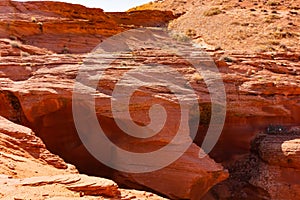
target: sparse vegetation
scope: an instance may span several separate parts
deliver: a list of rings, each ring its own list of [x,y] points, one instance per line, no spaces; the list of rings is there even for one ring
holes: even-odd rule
[[[160,3],[154,2],[152,5],[137,7],[141,10],[155,9],[160,10],[172,10],[181,17],[170,21],[168,28],[172,30],[183,33],[188,37],[205,47],[210,48],[210,46],[220,46],[225,50],[239,50],[237,49],[250,50],[274,51],[281,50],[279,46],[283,42],[288,46],[291,51],[294,48],[299,48],[298,42],[299,38],[299,24],[297,19],[300,15],[299,6],[299,1],[290,1],[290,2],[278,0],[251,1],[239,0],[234,1],[220,0],[211,2],[207,1],[202,2],[196,1],[187,1],[187,5],[179,6],[183,0],[179,0],[178,4],[169,5],[169,1]],[[293,35],[285,34],[280,34],[274,38],[273,34],[273,27],[281,25],[286,28],[285,32],[291,33]],[[280,44],[274,42],[274,44],[268,44],[268,40],[279,40]],[[282,41],[278,39],[276,39],[283,36],[283,39],[288,41]],[[187,12],[190,8],[193,12]],[[194,37],[194,29],[197,35]]]
[[[265,79],[266,78],[260,75],[259,74],[256,78],[260,81],[264,81]]]
[[[43,32],[43,23],[42,22],[38,22],[37,25],[38,25],[41,32]]]
[[[69,48],[65,45],[64,46],[61,53],[64,54],[69,54],[70,52]]]
[[[185,34],[189,37],[192,38],[196,36],[197,35],[195,30],[193,29],[188,29]]]
[[[10,43],[11,47],[14,48],[20,48],[20,46],[18,42],[13,41],[11,42]]]
[[[277,31],[273,33],[270,34],[276,39],[290,38],[294,36],[294,34],[290,32],[286,31]]]
[[[177,33],[172,35],[173,39],[175,39],[177,41],[182,42],[186,42],[190,41],[190,38],[187,36],[183,34]]]
[[[230,57],[226,56],[221,59],[224,60],[226,62],[234,62],[234,59]]]
[[[30,56],[30,54],[26,52],[21,51],[20,55],[22,56],[20,57],[26,57]]]
[[[266,4],[266,5],[271,6],[278,6],[281,4],[279,2],[271,0],[269,0]]]
[[[274,23],[276,19],[277,20],[281,18],[282,17],[273,14],[272,15],[266,16],[265,21],[265,23]]]
[[[218,7],[215,7],[211,8],[203,13],[204,16],[212,16],[217,15],[222,13],[222,9],[221,11]]]
[[[203,81],[203,77],[198,73],[194,73],[191,78],[191,79],[197,83],[201,83],[199,82]]]
[[[31,17],[31,21],[34,23],[38,22],[36,21],[38,20],[34,17]]]

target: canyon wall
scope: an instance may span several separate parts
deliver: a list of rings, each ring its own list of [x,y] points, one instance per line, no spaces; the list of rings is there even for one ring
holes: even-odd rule
[[[189,135],[188,118],[184,118],[185,127],[181,130],[186,135],[180,143],[192,143],[184,154],[173,163],[164,168],[140,174],[130,173],[119,171],[106,166],[97,160],[86,148],[80,139],[75,126],[72,110],[72,102],[74,86],[79,69],[86,67],[85,61],[88,54],[82,54],[90,51],[106,38],[131,28],[138,28],[142,26],[154,26],[153,30],[163,26],[168,21],[175,17],[169,12],[154,11],[125,13],[104,13],[99,9],[87,9],[80,6],[61,3],[24,3],[10,2],[10,5],[2,5],[1,22],[1,61],[1,116],[33,129],[44,142],[49,150],[53,153],[59,155],[67,162],[74,164],[81,173],[113,179],[121,186],[153,191],[175,199],[196,199],[204,195],[212,186],[228,177],[228,172],[203,152],[201,148],[193,143]],[[137,68],[142,64],[152,63],[154,58],[161,55],[167,56],[159,63],[171,64],[174,60],[167,60],[174,55],[154,48],[145,49],[142,45],[130,53],[121,54],[107,71],[107,76],[98,83],[96,103],[97,118],[108,137],[116,144],[124,149],[136,152],[150,152],[164,147],[174,137],[174,133],[178,128],[176,119],[180,116],[179,107],[172,93],[166,92],[164,88],[155,88],[155,83],[149,88],[141,89],[137,95],[131,111],[135,116],[135,122],[144,125],[148,124],[148,119],[144,117],[152,105],[158,103],[167,108],[167,113],[170,119],[158,135],[149,139],[141,140],[126,136],[124,132],[118,128],[110,110],[113,89],[116,82],[126,71]],[[189,66],[183,62],[179,67],[182,72],[188,71]],[[83,112],[89,112],[89,106],[79,104]],[[149,96],[149,102],[141,101],[142,96]],[[161,35],[156,34],[157,40],[166,40]],[[90,132],[93,125],[83,131]],[[89,123],[88,115],[86,115],[85,122]],[[95,59],[92,63],[98,64],[99,60]],[[86,37],[89,42],[82,42]],[[180,88],[183,92],[186,88]],[[201,151],[203,156],[199,158]],[[89,194],[89,191],[83,193]]]
[[[298,132],[294,131],[299,124],[300,118],[300,90],[299,86],[300,62],[297,31],[299,26],[298,15],[291,13],[285,4],[280,5],[278,12],[282,20],[272,18],[270,23],[275,26],[284,25],[282,30],[268,29],[273,39],[269,41],[269,37],[263,39],[264,44],[260,44],[259,33],[252,42],[240,42],[250,38],[251,34],[266,25],[247,21],[248,25],[242,25],[247,20],[254,20],[253,12],[260,17],[258,11],[266,9],[269,14],[274,8],[260,3],[250,10],[253,5],[246,1],[236,5],[206,4],[198,11],[190,11],[198,2],[188,1],[175,9],[172,3],[162,8],[157,5],[156,9],[173,10],[174,14],[162,11],[141,10],[124,13],[106,13],[99,9],[88,9],[81,6],[61,3],[21,3],[5,1],[0,3],[0,37],[0,80],[1,93],[0,115],[12,121],[32,128],[44,142],[49,150],[76,166],[80,172],[113,179],[120,185],[153,191],[177,199],[200,198],[214,185],[227,178],[228,173],[224,168],[229,169],[230,176],[228,180],[217,185],[203,198],[222,199],[250,199],[255,193],[257,199],[281,199],[283,194],[287,199],[294,199],[295,195],[289,188],[298,189],[299,183],[293,178],[298,176],[297,162],[298,151],[296,146]],[[98,120],[109,138],[116,144],[125,149],[137,152],[152,151],[166,145],[173,137],[172,132],[179,127],[175,120],[179,117],[178,104],[171,92],[160,86],[140,88],[132,98],[133,105],[130,109],[135,122],[144,125],[149,124],[148,112],[151,105],[158,103],[166,106],[168,116],[172,116],[161,134],[148,140],[137,140],[128,136],[117,126],[110,109],[113,89],[120,78],[127,71],[153,63],[172,66],[184,76],[199,98],[199,106],[201,114],[198,132],[193,144],[183,156],[167,168],[147,174],[132,174],[119,172],[103,165],[89,153],[78,136],[72,113],[72,97],[75,80],[79,69],[84,66],[87,54],[105,39],[129,29],[144,26],[152,26],[154,32],[176,17],[180,17],[170,23],[169,28],[183,32],[186,36],[174,34],[172,38],[186,45],[190,37],[196,46],[209,55],[217,66],[225,86],[227,105],[225,125],[218,143],[210,154],[200,159],[198,155],[210,121],[212,104],[207,84],[191,65],[170,53],[160,49],[141,46],[130,53],[121,54],[105,73],[104,79],[99,82],[95,104]],[[215,34],[220,32],[227,33],[219,23],[222,18],[227,22],[237,22],[229,25],[243,32],[246,26],[248,31],[249,37],[242,34],[237,37]],[[211,6],[221,6],[221,12],[211,16],[202,16]],[[250,18],[230,18],[243,13]],[[205,27],[197,27],[198,21],[197,15]],[[82,112],[88,112],[90,107],[83,105]],[[144,82],[143,74],[139,74],[138,82]],[[258,50],[253,48],[261,45],[265,48]],[[162,36],[161,41],[168,40]],[[263,131],[263,137],[258,136]],[[90,121],[88,115],[85,120]],[[215,162],[222,163],[223,167]],[[279,43],[286,46],[275,45]]]

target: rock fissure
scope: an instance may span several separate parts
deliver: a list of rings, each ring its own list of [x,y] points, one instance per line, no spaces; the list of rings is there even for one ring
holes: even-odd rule
[[[78,174],[73,166],[64,161],[74,164],[81,173],[112,179],[121,186],[151,191],[172,199],[271,199],[296,199],[299,192],[299,123],[300,119],[299,58],[299,15],[295,14],[298,1],[283,1],[273,4],[260,1],[230,1],[222,2],[165,0],[138,7],[133,11],[121,13],[106,13],[99,9],[91,9],[77,5],[54,2],[22,2],[0,1],[0,116],[0,174],[1,191],[0,197],[22,199],[27,191],[32,191],[30,199],[61,196],[77,199],[86,198],[91,199],[95,196],[107,196],[118,199],[130,199],[134,196],[138,199],[163,199],[151,193],[130,192],[119,188],[113,181]],[[199,159],[199,152],[210,122],[212,105],[210,95],[202,75],[197,73],[185,60],[159,48],[139,47],[134,51],[120,55],[106,71],[96,90],[95,108],[98,121],[111,141],[123,149],[142,153],[154,151],[164,146],[172,139],[177,128],[178,102],[173,93],[162,85],[141,87],[133,95],[129,109],[134,122],[144,126],[149,124],[149,109],[154,104],[165,105],[169,118],[165,128],[156,136],[141,141],[129,136],[117,126],[111,111],[112,92],[125,73],[140,66],[155,63],[172,67],[185,77],[186,83],[181,89],[193,88],[199,98],[200,123],[195,125],[196,117],[192,110],[186,134],[192,129],[198,130],[193,144],[180,158],[166,168],[153,172],[141,174],[132,174],[113,170],[94,158],[81,141],[74,123],[72,108],[72,95],[79,68],[90,65],[85,60],[89,52],[106,39],[124,31],[142,27],[152,27],[152,31],[165,27],[185,34],[173,34],[173,38],[183,43],[192,38],[194,46],[201,47],[216,64],[225,86],[227,98],[227,114],[224,128],[215,149],[203,158]],[[90,106],[82,102],[81,107],[88,125],[90,120]],[[145,82],[149,77],[141,73],[136,82]],[[87,126],[86,132],[91,133],[92,126]],[[192,52],[195,48],[189,48],[186,53]],[[90,63],[99,63],[96,58]],[[65,161],[52,154],[60,155]],[[167,41],[163,36],[160,40]],[[30,127],[36,134],[26,127]]]

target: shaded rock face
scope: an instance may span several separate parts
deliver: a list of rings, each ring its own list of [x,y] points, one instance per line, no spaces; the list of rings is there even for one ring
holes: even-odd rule
[[[250,152],[250,142],[259,131],[272,124],[287,125],[299,125],[299,44],[299,38],[300,24],[298,11],[300,7],[299,1],[282,1],[278,2],[264,1],[258,1],[254,2],[246,0],[238,2],[234,0],[225,1],[165,0],[146,4],[130,10],[170,10],[175,14],[181,14],[178,18],[169,23],[169,29],[183,33],[197,44],[209,51],[216,52],[214,58],[219,68],[224,74],[224,79],[227,95],[228,108],[227,113],[227,120],[218,146],[210,155],[218,161],[233,161],[236,156]],[[200,145],[202,141],[203,135],[199,135],[195,142]],[[204,133],[206,127],[201,127]],[[289,37],[283,36],[288,33]],[[290,86],[285,85],[291,82]]]
[[[80,171],[89,174],[112,178],[122,185],[143,189],[148,189],[168,196],[173,199],[196,199],[202,196],[215,184],[223,180],[228,176],[221,166],[215,163],[209,156],[199,159],[197,155],[208,127],[211,111],[211,104],[206,85],[200,76],[195,76],[195,70],[178,58],[155,49],[142,48],[131,54],[123,54],[107,72],[104,79],[99,84],[99,97],[96,101],[96,109],[98,119],[109,138],[122,148],[141,152],[154,150],[164,145],[170,140],[172,131],[176,128],[176,123],[169,124],[166,137],[159,137],[140,142],[126,136],[117,126],[109,111],[112,91],[116,83],[124,72],[142,64],[157,63],[175,66],[176,70],[181,72],[200,97],[199,104],[201,116],[198,133],[195,142],[181,158],[163,170],[146,174],[131,174],[118,172],[107,167],[97,161],[87,150],[79,139],[73,120],[72,111],[72,95],[74,83],[78,70],[78,66],[82,65],[85,55],[69,54],[87,52],[94,48],[101,40],[132,27],[137,27],[141,25],[160,26],[165,18],[173,18],[167,13],[153,12],[155,17],[146,21],[143,12],[125,13],[103,13],[100,9],[92,10],[60,3],[21,3],[11,2],[3,8],[0,35],[5,38],[0,40],[0,89],[0,114],[15,122],[24,124],[32,128],[45,142],[49,150],[61,156],[67,161],[77,166]],[[206,47],[219,69],[225,85],[227,96],[227,116],[225,125],[220,139],[210,156],[227,167],[232,175],[228,181],[213,188],[206,198],[227,199],[245,199],[255,195],[255,199],[280,199],[284,193],[287,198],[294,199],[294,193],[287,193],[289,184],[293,184],[296,192],[298,185],[291,175],[299,172],[293,168],[297,165],[297,157],[283,156],[280,151],[296,151],[295,142],[282,136],[267,137],[255,144],[257,148],[251,149],[251,142],[260,130],[265,130],[271,123],[289,127],[299,125],[300,118],[299,79],[299,51],[286,49],[282,51],[266,52],[256,52],[251,49],[243,51],[223,51],[201,42],[199,46]],[[160,86],[152,88],[143,88],[137,92],[136,97],[151,95],[159,96],[159,101],[137,102],[132,108],[137,123],[145,125],[150,121],[145,117],[152,103],[163,103],[169,107],[174,118],[178,116],[176,102],[173,95]],[[274,139],[275,143],[269,146],[267,141]],[[133,16],[138,16],[139,20],[128,20]],[[63,53],[68,55],[58,55],[52,52]],[[281,149],[283,143],[288,146]],[[269,171],[273,176],[267,177]],[[40,11],[35,13],[37,6]],[[179,20],[185,20],[184,16]],[[256,152],[250,155],[251,151]]]
[[[299,53],[287,52],[276,52],[243,55],[235,52],[228,56],[236,60],[233,62],[227,62],[227,67],[219,68],[224,74],[223,78],[225,83],[227,98],[227,115],[224,129],[218,143],[215,148],[210,154],[214,158],[219,162],[232,162],[239,159],[239,156],[249,153],[250,149],[250,144],[258,132],[265,129],[272,124],[286,126],[297,126],[299,122],[299,63]],[[201,143],[203,136],[199,135],[196,139],[197,144]],[[218,56],[216,59],[223,60],[224,58]],[[217,61],[217,65],[221,65],[221,61]],[[202,129],[205,130],[205,126],[201,126]],[[283,63],[286,63],[284,68]]]
[[[298,164],[299,160],[299,138],[300,128],[295,126],[293,127],[286,127],[284,132],[271,133],[268,131],[264,131],[258,134],[252,143],[251,154],[245,157],[241,157],[239,161],[227,166],[230,170],[230,178],[214,187],[203,199],[254,199],[284,199],[291,200],[296,198],[299,193],[299,177],[300,173]]]
[[[6,98],[7,107],[13,109],[4,115],[13,120],[18,114],[24,117],[22,122],[33,128],[46,143],[48,148],[53,152],[60,155],[67,161],[76,165],[81,172],[111,178],[122,184],[140,189],[147,188],[175,199],[197,199],[204,195],[213,185],[225,179],[228,175],[221,165],[217,164],[207,155],[199,159],[199,152],[203,150],[193,143],[181,157],[172,164],[160,170],[148,173],[136,174],[119,172],[106,167],[93,157],[84,147],[77,134],[72,115],[72,96],[74,81],[80,61],[80,57],[60,55],[46,55],[38,57],[43,59],[42,67],[37,62],[28,79],[22,80],[20,85],[12,81],[8,72],[3,76],[3,91],[13,91],[20,105],[20,110],[14,109],[13,102]],[[132,113],[136,114],[135,122],[146,125],[147,119],[141,118],[153,103],[164,104],[173,123],[167,122],[165,128],[156,136],[149,139],[140,140],[124,137],[124,133],[116,125],[111,113],[111,93],[115,83],[112,79],[118,80],[124,72],[124,66],[119,62],[125,62],[121,57],[127,57],[126,70],[133,69],[142,64],[151,63],[154,56],[161,51],[154,49],[149,49],[142,52],[137,51],[134,56],[129,53],[122,55],[107,71],[107,76],[99,82],[98,95],[96,99],[96,110],[98,119],[107,136],[119,146],[125,149],[136,152],[147,152],[155,150],[167,144],[173,136],[173,132],[178,128],[174,122],[180,113],[178,109],[178,104],[173,102],[174,96],[163,88],[152,86],[150,88],[140,89],[136,95],[136,100],[132,102]],[[182,59],[178,58],[178,70],[191,76],[190,69]],[[171,64],[176,57],[164,53],[166,57],[172,58],[172,60],[160,60],[166,64]],[[145,95],[152,97],[148,102],[138,100]],[[187,140],[191,140],[188,134],[190,129],[186,128]],[[21,62],[20,58],[16,58],[14,62]],[[159,98],[153,96],[158,94],[162,96]],[[133,56],[128,60],[129,55]],[[97,63],[97,59],[92,61]]]
[[[107,179],[79,174],[76,168],[72,165],[68,164],[58,156],[51,153],[47,150],[45,145],[40,138],[36,136],[32,130],[26,127],[14,123],[0,116],[0,174],[0,198],[3,199],[88,199],[110,198],[117,199],[165,199],[148,192],[120,189],[116,183]]]
[[[33,133],[31,129],[16,124],[0,116],[1,149],[1,173],[10,176],[14,176],[18,177],[26,175],[35,174],[34,170],[38,171],[39,167],[39,163],[44,166],[48,165],[54,167],[58,169],[67,169],[68,167],[66,163],[59,157],[50,153],[40,138],[39,138]],[[26,164],[34,163],[36,166],[32,168],[25,169],[26,173],[21,171],[24,166],[26,168]],[[14,159],[18,161],[13,163]],[[21,170],[20,174],[16,173]],[[5,168],[11,168],[10,170]],[[44,172],[40,172],[43,174]],[[52,170],[55,171],[55,169]]]
[[[1,114],[12,121],[23,124],[33,129],[45,142],[48,149],[52,152],[61,156],[67,161],[75,164],[80,171],[88,174],[111,178],[124,185],[142,189],[146,188],[174,199],[197,199],[204,195],[213,185],[227,178],[228,174],[221,165],[217,164],[196,145],[192,144],[180,158],[170,165],[157,171],[139,174],[126,173],[114,170],[104,165],[93,157],[87,150],[79,138],[75,127],[72,110],[72,97],[75,79],[77,75],[79,67],[83,65],[85,55],[69,54],[87,52],[97,45],[100,40],[118,33],[131,27],[148,26],[161,26],[175,16],[167,12],[153,11],[147,11],[147,16],[153,13],[149,19],[143,16],[143,12],[125,13],[104,13],[99,9],[88,9],[78,6],[60,3],[23,3],[11,2],[12,7],[16,9],[13,13],[9,11],[2,13],[4,31],[0,35],[7,38],[1,41],[1,92],[2,106]],[[137,91],[136,98],[133,103],[131,112],[135,115],[134,119],[138,124],[147,125],[149,119],[144,117],[152,105],[156,103],[163,104],[167,109],[171,120],[157,136],[140,141],[131,137],[124,137],[125,133],[117,127],[110,109],[113,89],[118,79],[128,70],[137,68],[141,65],[155,62],[154,58],[161,55],[167,57],[160,60],[160,64],[173,64],[175,58],[179,63],[175,68],[190,77],[195,70],[190,72],[189,65],[173,55],[157,49],[151,48],[147,49],[140,46],[137,50],[121,54],[107,71],[105,78],[99,82],[97,90],[96,107],[97,117],[106,134],[111,140],[124,149],[136,152],[150,152],[165,146],[174,137],[173,132],[177,129],[176,120],[180,115],[178,103],[171,92],[167,91],[164,87],[156,86],[141,88]],[[182,142],[193,142],[189,136],[189,127],[185,126],[183,130],[185,137]],[[61,46],[69,37],[76,42],[69,46]],[[150,100],[143,102],[143,97],[148,95]],[[81,42],[85,37],[89,39],[90,43]],[[136,22],[131,23],[124,19],[125,17]],[[90,109],[83,104],[83,111]],[[199,152],[203,152],[203,157],[199,159]],[[184,122],[188,126],[188,119],[184,118]],[[10,13],[14,18],[6,18]],[[56,54],[52,52],[65,53],[63,54]],[[35,8],[40,8],[38,13]],[[81,10],[80,14],[75,10]],[[135,21],[135,17],[140,19]],[[97,59],[92,61],[97,63]],[[59,51],[63,48],[63,52]],[[161,177],[158,181],[157,177]]]
[[[255,140],[256,145],[256,152],[259,158],[258,172],[255,176],[251,177],[249,182],[253,185],[262,189],[267,192],[272,199],[294,199],[298,197],[300,185],[299,178],[300,172],[298,163],[299,161],[299,137],[300,131],[299,127],[292,127],[287,129],[284,133],[277,135],[262,135]]]
[[[298,62],[299,53],[284,52],[280,53],[274,53],[246,56],[232,56],[235,60],[229,63],[228,73],[226,77],[230,77],[230,70],[233,69],[242,72],[242,76],[238,76],[239,81],[233,80],[226,82],[228,104],[227,120],[218,144],[210,154],[217,162],[222,162],[225,167],[229,169],[230,177],[227,183],[217,185],[209,192],[210,196],[205,196],[204,199],[210,198],[216,199],[293,199],[294,194],[286,192],[284,182],[270,178],[263,177],[268,173],[279,173],[274,177],[289,171],[293,164],[288,164],[283,167],[266,166],[259,156],[251,150],[251,143],[256,137],[259,132],[267,132],[274,135],[270,138],[284,140],[281,135],[290,127],[299,126],[299,94],[293,92],[299,89],[299,75],[295,72],[287,71],[287,68],[278,66],[282,62],[288,62],[287,67],[294,66],[296,71],[299,69]],[[282,155],[278,155],[277,151],[283,151],[280,146],[283,141],[277,143],[277,150],[268,151],[271,146],[266,142],[262,143],[266,146],[260,147],[259,151],[262,155],[267,154],[277,161]],[[292,87],[288,89],[284,86],[287,82],[292,83]],[[201,135],[196,142],[197,143],[202,140]],[[287,180],[287,185],[295,182]],[[259,142],[253,146],[261,146]],[[276,168],[277,172],[272,172],[273,168]],[[264,183],[256,178],[264,179]],[[276,78],[280,82],[276,82],[273,78]],[[253,184],[248,184],[253,181],[257,183]],[[282,197],[276,196],[281,193]],[[236,91],[231,94],[231,90]],[[271,140],[266,140],[272,144]],[[265,188],[260,186],[265,184]],[[275,186],[280,184],[282,187]],[[269,54],[271,58],[267,58]],[[262,70],[258,70],[261,66]],[[299,173],[295,170],[295,174]]]

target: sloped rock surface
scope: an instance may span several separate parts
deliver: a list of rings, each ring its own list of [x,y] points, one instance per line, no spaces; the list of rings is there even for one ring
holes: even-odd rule
[[[173,11],[173,13],[181,15],[178,19],[174,20],[169,24],[169,28],[185,34],[194,39],[195,42],[203,46],[209,46],[213,49],[222,49],[232,51],[249,50],[259,52],[295,50],[300,50],[298,45],[300,35],[298,34],[300,29],[299,11],[300,5],[299,1],[291,1],[287,0],[279,1],[269,1],[257,0],[259,1],[245,0],[241,1],[229,0],[225,2],[221,0],[213,1],[203,0],[205,1],[189,0],[166,0],[162,1],[157,1],[140,6],[131,10],[164,10]]]
[[[108,199],[121,199],[125,200],[130,199],[165,199],[148,192],[120,189],[116,183],[107,179],[79,174],[75,167],[66,163],[59,157],[49,152],[43,142],[28,128],[14,123],[0,116],[0,198],[3,199]]]
[[[207,156],[199,159],[199,151],[202,151],[197,145],[193,145],[184,153],[182,157],[169,166],[158,171],[142,174],[129,174],[117,172],[105,167],[91,156],[84,147],[77,134],[74,124],[72,114],[72,95],[74,84],[74,80],[79,66],[83,66],[80,57],[60,55],[46,55],[38,57],[43,60],[43,64],[36,63],[31,69],[30,75],[27,80],[12,81],[14,75],[6,72],[3,78],[2,90],[10,93],[19,105],[19,109],[14,109],[14,103],[7,96],[3,96],[8,107],[13,108],[8,112],[2,114],[14,120],[17,115],[21,116],[18,120],[28,123],[39,135],[44,140],[51,151],[60,155],[68,161],[78,166],[79,170],[84,172],[106,177],[112,177],[120,183],[132,186],[136,186],[140,189],[145,187],[173,198],[179,198],[196,199],[205,194],[211,186],[223,180],[227,177],[227,173],[222,166],[217,164]],[[114,83],[110,80],[117,79],[124,73],[123,66],[119,65],[123,57],[133,56],[127,53],[121,56],[118,62],[106,72],[110,75],[100,82],[101,89],[96,100],[96,111],[99,119],[107,134],[118,145],[131,151],[141,152],[154,150],[163,146],[170,141],[172,132],[176,131],[177,127],[168,122],[169,125],[157,136],[141,141],[129,138],[121,138],[123,132],[118,129],[113,119],[110,109],[110,94]],[[147,119],[140,117],[153,103],[161,103],[168,108],[171,117],[173,116],[175,120],[178,115],[176,103],[173,103],[174,95],[166,93],[165,89],[159,90],[161,88],[149,88],[136,95],[148,95],[161,94],[161,98],[155,98],[151,101],[147,102],[137,100],[133,102],[138,110],[132,110],[137,113],[135,120],[139,123],[147,124]],[[150,49],[140,55],[131,58],[129,62],[136,62],[137,65],[152,62],[153,56],[161,51]],[[189,131],[188,126],[183,130],[187,133],[187,137],[182,141],[191,140],[188,135]],[[136,68],[136,64],[131,64],[126,70]],[[14,61],[15,64],[21,58],[17,58]],[[184,60],[181,66],[186,66]],[[181,67],[183,73],[186,69]],[[159,175],[161,180],[156,180]],[[2,59],[9,59],[6,56]],[[97,59],[92,61],[97,63]],[[170,62],[168,61],[162,60],[162,62]],[[33,58],[29,55],[28,59]]]
[[[117,127],[110,110],[110,99],[115,85],[125,72],[143,64],[156,63],[175,66],[175,69],[182,73],[200,98],[199,102],[200,110],[204,116],[201,120],[195,143],[184,156],[166,169],[153,174],[137,175],[116,172],[104,166],[91,156],[78,137],[73,121],[72,111],[72,94],[74,83],[79,67],[84,65],[85,55],[69,54],[87,52],[94,48],[98,43],[108,37],[130,28],[142,26],[160,26],[166,16],[170,17],[169,13],[155,13],[154,18],[144,21],[143,12],[125,13],[103,13],[100,9],[92,10],[65,4],[20,3],[3,1],[0,8],[2,13],[0,35],[6,39],[1,40],[0,75],[1,98],[0,114],[13,121],[24,124],[34,129],[52,152],[60,155],[66,160],[78,166],[79,170],[106,177],[108,175],[126,185],[139,188],[149,188],[174,198],[192,198],[193,194],[200,197],[214,184],[226,178],[227,174],[220,165],[216,165],[208,156],[201,160],[195,157],[199,150],[206,132],[211,114],[210,96],[202,77],[195,74],[195,70],[182,60],[157,49],[141,48],[137,51],[121,55],[106,72],[104,79],[100,82],[96,107],[98,119],[113,142],[125,149],[141,152],[154,150],[166,144],[170,139],[170,134],[175,128],[174,123],[168,124],[167,137],[153,138],[142,142],[129,138],[119,136],[125,134]],[[271,124],[279,124],[283,126],[298,126],[300,121],[299,76],[300,71],[298,42],[299,16],[296,12],[298,1],[284,1],[273,7],[259,0],[256,5],[251,1],[236,2],[176,1],[165,6],[169,1],[164,1],[159,9],[170,10],[182,15],[179,19],[172,22],[170,27],[184,33],[195,41],[198,46],[207,50],[217,65],[225,85],[227,97],[227,116],[224,129],[217,145],[210,154],[217,162],[221,162],[232,171],[238,171],[237,180],[245,178],[248,185],[250,178],[252,183],[245,191],[233,187],[217,186],[222,198],[232,198],[230,190],[239,190],[235,198],[244,199],[255,193],[257,198],[281,198],[277,191],[282,183],[280,179],[283,167],[292,171],[297,164],[297,141],[284,142],[282,150],[279,143],[290,139],[283,136],[275,136],[260,143],[259,157],[248,159],[251,148],[250,144],[260,130],[264,129]],[[152,103],[162,103],[172,110],[170,114],[175,118],[178,114],[175,109],[176,100],[170,92],[159,86],[138,90],[137,97],[154,96],[159,98],[149,102],[140,103],[134,98],[133,117],[136,122],[144,125],[150,122],[145,116]],[[246,154],[246,162],[241,164],[247,172],[230,166],[239,165],[239,160],[243,160]],[[213,6],[220,10],[210,16],[203,16]],[[257,177],[245,175],[251,169],[264,177]],[[282,184],[282,189],[287,191],[287,184],[294,181],[287,175],[286,185]],[[269,179],[264,176],[268,171],[276,174]],[[157,181],[157,175],[172,185]],[[176,35],[177,40],[187,40],[188,38]],[[74,7],[80,9],[83,13],[75,13]],[[40,12],[35,12],[36,7],[41,7]],[[140,20],[134,20],[133,16],[139,16]],[[68,8],[57,10],[56,6]],[[261,35],[264,31],[267,25],[266,35]],[[188,175],[183,177],[181,170]],[[75,34],[70,34],[67,30],[71,30]],[[284,151],[286,155],[282,155],[279,151]],[[191,188],[202,188],[197,191]],[[268,186],[260,186],[269,182]],[[266,16],[259,14],[267,12]],[[66,54],[59,55],[52,52]],[[137,22],[128,22],[127,19]],[[197,185],[197,179],[201,184]]]
[[[300,130],[298,126],[289,127],[277,126],[270,126],[267,130],[259,133],[253,141],[252,145],[251,154],[243,157],[240,157],[238,161],[234,162],[227,166],[229,169],[230,175],[229,179],[215,186],[203,199],[263,199],[272,199],[277,200],[284,199],[291,200],[297,198],[297,194],[299,193],[299,177],[300,173],[299,168],[299,131]]]
[[[8,177],[0,176],[1,190],[0,194],[2,199],[28,199],[32,198],[37,199],[118,199],[122,200],[133,199],[159,199],[163,200],[164,198],[158,196],[148,192],[144,192],[140,191],[132,190],[119,189],[116,183],[110,180],[102,178],[88,176],[80,174],[70,174],[66,175],[42,176],[20,179],[13,179]]]
[[[0,117],[1,148],[1,158],[2,168],[1,172],[9,173],[7,175],[18,175],[15,168],[22,169],[22,167],[25,167],[27,162],[31,163],[35,161],[37,166],[42,165],[47,165],[52,166],[58,169],[67,169],[68,165],[59,157],[50,153],[40,138],[36,137],[34,133],[30,129],[13,123],[9,121],[2,117]],[[28,169],[29,173],[36,173],[33,171],[38,169]]]
[[[85,175],[75,174],[68,175],[62,175],[38,177],[34,177],[22,179],[8,179],[2,178],[0,181],[8,187],[15,187],[17,188],[22,186],[29,187],[37,187],[47,185],[47,186],[56,185],[60,185],[71,191],[80,192],[84,195],[103,196],[107,197],[116,198],[120,197],[120,192],[117,185],[113,181],[96,177],[90,177]],[[9,195],[15,195],[14,193]]]
[[[157,11],[143,11],[127,13],[104,13],[102,9],[88,8],[80,5],[57,2],[21,2],[7,1],[0,4],[0,37],[8,37],[13,38],[25,44],[47,49],[57,53],[86,53],[91,51],[101,42],[106,38],[131,28],[138,28],[141,26],[165,26],[167,22],[175,18],[171,12]]]
[[[300,174],[299,165],[299,143],[300,131],[299,127],[293,127],[285,131],[285,134],[275,135],[263,135],[256,139],[257,147],[257,153],[259,157],[260,161],[258,167],[258,172],[250,179],[250,183],[255,186],[261,188],[266,191],[269,195],[271,199],[295,199],[299,193],[300,185],[299,178]]]

